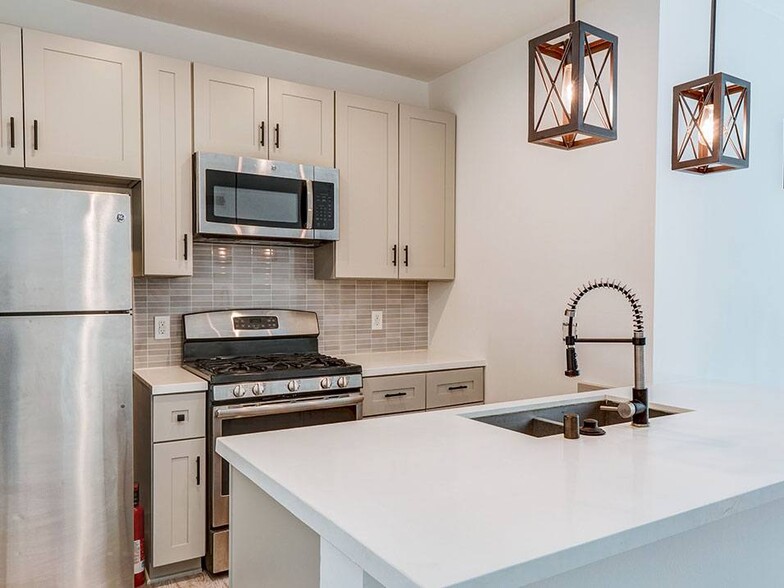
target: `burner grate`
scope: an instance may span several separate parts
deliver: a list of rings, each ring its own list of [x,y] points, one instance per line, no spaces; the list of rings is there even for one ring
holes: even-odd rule
[[[337,367],[342,367],[348,365],[344,360],[317,353],[301,353],[297,354],[276,354],[261,356],[214,358],[197,360],[193,362],[194,367],[212,375],[235,375],[287,371],[292,370]]]

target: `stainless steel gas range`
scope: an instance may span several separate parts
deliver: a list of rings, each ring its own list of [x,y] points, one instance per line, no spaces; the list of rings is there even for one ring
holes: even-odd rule
[[[319,323],[315,312],[264,309],[260,310],[235,310],[187,314],[184,318],[184,334],[183,367],[209,381],[207,416],[209,441],[208,452],[208,538],[206,566],[212,573],[228,570],[229,466],[214,450],[217,437],[356,420],[362,418],[362,367],[318,352]]]

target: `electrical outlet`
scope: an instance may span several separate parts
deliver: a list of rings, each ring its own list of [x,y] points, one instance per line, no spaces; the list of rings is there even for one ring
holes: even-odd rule
[[[371,330],[383,330],[383,311],[372,311],[371,316]]]
[[[170,338],[170,316],[154,316],[154,338],[158,340]]]

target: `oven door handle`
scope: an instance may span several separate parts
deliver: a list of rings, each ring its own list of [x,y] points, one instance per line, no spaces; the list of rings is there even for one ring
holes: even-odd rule
[[[306,182],[306,216],[305,229],[312,230],[314,227],[314,193],[313,180],[307,179]]]
[[[219,408],[214,409],[214,415],[215,419],[245,418],[314,410],[353,406],[361,403],[364,397],[360,394],[335,398],[327,398],[315,400],[307,400],[291,402],[273,403],[266,405]]]

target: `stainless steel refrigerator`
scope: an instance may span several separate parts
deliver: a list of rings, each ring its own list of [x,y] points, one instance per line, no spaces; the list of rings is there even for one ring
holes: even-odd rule
[[[37,586],[131,586],[133,577],[132,510],[132,405],[131,242],[130,195],[1,184],[0,189],[0,586],[11,588]]]

